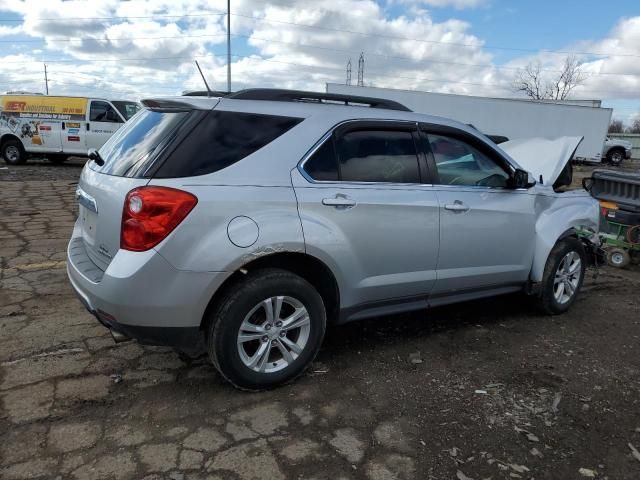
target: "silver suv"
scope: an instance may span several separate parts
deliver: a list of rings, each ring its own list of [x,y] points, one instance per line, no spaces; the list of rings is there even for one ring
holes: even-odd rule
[[[327,323],[335,324],[524,290],[548,314],[562,313],[572,305],[581,286],[591,245],[588,239],[598,227],[598,205],[585,191],[559,192],[559,186],[571,180],[568,162],[581,138],[517,140],[498,146],[475,129],[451,120],[413,113],[398,103],[379,99],[255,88],[220,98],[184,97],[144,100],[144,109],[114,135],[84,167],[77,190],[79,214],[68,248],[68,277],[85,307],[120,340],[134,338],[143,343],[169,345],[189,355],[207,352],[220,373],[238,388],[257,390],[275,386],[299,376],[319,352]]]

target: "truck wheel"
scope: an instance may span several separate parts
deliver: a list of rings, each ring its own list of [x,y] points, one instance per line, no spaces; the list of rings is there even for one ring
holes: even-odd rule
[[[2,144],[1,153],[4,160],[7,164],[14,165],[24,164],[26,161],[26,152],[25,152],[21,142],[18,140],[13,139],[9,139]]]
[[[607,250],[606,255],[607,263],[611,266],[618,268],[623,268],[630,264],[631,258],[629,252],[621,248],[615,247]]]
[[[272,388],[295,379],[309,366],[319,351],[326,329],[326,314],[322,298],[312,285],[302,278],[285,270],[266,269],[251,273],[239,284],[229,290],[212,311],[207,336],[207,345],[210,358],[221,375],[236,387],[245,390],[257,391]]]
[[[621,164],[625,157],[625,151],[619,148],[612,148],[607,154],[607,161],[612,165],[617,166]]]
[[[586,256],[582,242],[575,238],[570,237],[559,241],[553,248],[546,262],[539,296],[535,299],[537,307],[546,314],[553,315],[564,313],[569,309],[576,299],[583,282],[586,263]]]

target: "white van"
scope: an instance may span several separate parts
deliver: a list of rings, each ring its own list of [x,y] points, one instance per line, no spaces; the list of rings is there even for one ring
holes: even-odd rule
[[[17,95],[0,95],[0,156],[9,164],[20,164],[25,162],[30,155],[41,155],[56,163],[63,162],[69,156],[87,156],[90,148],[98,149],[130,118],[141,108],[137,102],[80,97],[71,97],[17,94]]]

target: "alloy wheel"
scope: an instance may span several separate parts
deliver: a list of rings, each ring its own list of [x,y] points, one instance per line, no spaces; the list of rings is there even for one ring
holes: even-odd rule
[[[570,301],[575,294],[579,284],[582,272],[582,263],[580,255],[574,251],[569,251],[563,258],[559,264],[555,274],[554,283],[554,297],[559,304],[564,304]]]
[[[266,299],[254,306],[245,317],[239,329],[237,337],[237,347],[240,358],[246,367],[261,373],[271,373],[279,371],[287,367],[296,360],[305,348],[309,339],[311,324],[309,314],[305,306],[298,299],[288,296],[275,296]]]

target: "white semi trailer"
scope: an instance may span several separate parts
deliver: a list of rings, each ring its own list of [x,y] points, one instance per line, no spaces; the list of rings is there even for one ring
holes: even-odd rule
[[[554,138],[566,136],[583,136],[584,140],[579,146],[574,159],[595,162],[601,162],[603,146],[612,114],[612,108],[599,108],[599,102],[590,101],[542,102],[519,99],[495,98],[371,87],[362,87],[329,83],[326,87],[328,93],[338,93],[390,99],[401,103],[416,112],[451,118],[467,124],[472,124],[479,130],[488,135],[504,136],[511,140],[536,137]]]

